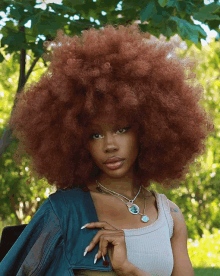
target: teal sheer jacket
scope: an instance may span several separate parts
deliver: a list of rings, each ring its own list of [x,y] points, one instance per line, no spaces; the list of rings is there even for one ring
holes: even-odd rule
[[[73,269],[83,269],[105,271],[113,271],[108,253],[105,257],[107,262],[103,262],[102,258],[98,259],[96,264],[94,264],[94,258],[99,249],[99,244],[96,244],[95,248],[84,257],[83,254],[85,249],[100,229],[81,229],[81,227],[87,223],[99,221],[98,219],[94,204],[89,191],[78,188],[74,188],[70,190],[66,190],[58,189],[55,193],[51,194],[39,208],[30,222],[25,228],[21,234],[0,264],[0,276],[22,276],[26,275],[37,276],[74,276]]]

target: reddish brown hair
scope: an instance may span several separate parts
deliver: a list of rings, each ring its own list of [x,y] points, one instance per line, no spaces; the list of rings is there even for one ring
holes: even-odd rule
[[[85,148],[86,138],[86,127],[91,119],[98,115],[100,110],[113,108],[117,114],[118,118],[125,116],[134,124],[138,124],[138,130],[141,147],[141,153],[136,162],[138,175],[143,184],[153,180],[168,189],[172,187],[179,188],[179,181],[183,180],[190,164],[194,161],[196,156],[205,152],[204,142],[210,131],[215,130],[211,119],[198,103],[203,92],[202,86],[189,85],[188,80],[194,78],[186,75],[182,61],[178,58],[168,58],[171,47],[166,44],[160,45],[149,40],[147,34],[140,31],[137,25],[117,26],[108,25],[99,31],[93,28],[87,30],[80,36],[69,37],[59,30],[56,39],[51,43],[52,50],[51,62],[47,72],[42,75],[40,81],[27,86],[17,98],[17,104],[9,123],[14,135],[19,139],[19,146],[14,155],[20,157],[25,151],[31,158],[31,167],[39,178],[46,177],[48,183],[59,188],[81,187],[99,174],[99,170],[94,170],[94,163],[89,153]]]

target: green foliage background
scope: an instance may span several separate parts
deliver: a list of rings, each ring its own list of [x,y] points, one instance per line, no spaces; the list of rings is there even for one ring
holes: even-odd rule
[[[195,58],[198,62],[194,70],[196,74],[197,84],[201,84],[204,88],[204,97],[200,99],[200,103],[210,115],[213,119],[215,127],[215,133],[209,136],[206,142],[207,149],[205,154],[199,157],[191,167],[190,171],[187,175],[187,182],[182,182],[179,188],[168,192],[161,188],[156,182],[152,185],[158,192],[166,194],[168,198],[177,204],[183,213],[186,221],[188,232],[188,245],[190,258],[194,267],[220,267],[220,214],[219,210],[220,204],[220,153],[220,97],[219,93],[220,83],[219,61],[220,57],[220,42],[213,39],[211,43],[199,50],[193,45],[189,50],[177,50],[178,55],[182,57]]]
[[[147,5],[142,1],[123,0],[123,10],[115,10],[118,1],[101,1],[79,0],[75,1],[63,0],[63,5],[49,4],[45,11],[34,7],[36,0],[17,0],[13,1],[4,0],[0,1],[0,10],[6,10],[9,4],[15,6],[8,17],[18,21],[17,25],[9,20],[1,30],[2,36],[0,52],[0,137],[6,131],[6,124],[13,106],[19,80],[19,67],[20,53],[24,48],[29,57],[26,61],[26,65],[29,69],[33,63],[43,52],[43,40],[37,36],[42,33],[48,40],[53,39],[58,28],[63,28],[68,35],[78,34],[92,25],[96,28],[101,27],[95,22],[91,24],[90,18],[99,19],[102,25],[108,22],[115,24],[123,24],[137,20],[141,21],[140,28],[156,36],[163,34],[169,38],[177,32],[191,49],[177,51],[178,55],[196,58],[198,63],[194,70],[197,76],[197,83],[204,86],[204,97],[200,102],[210,114],[214,121],[216,130],[206,141],[207,149],[206,153],[198,158],[192,166],[185,182],[181,184],[179,189],[168,191],[162,189],[158,183],[153,183],[152,187],[159,193],[163,193],[180,207],[184,215],[188,231],[188,245],[190,258],[194,267],[220,267],[220,214],[219,210],[220,204],[219,194],[220,190],[220,157],[219,153],[220,145],[220,98],[219,94],[220,82],[219,64],[220,60],[220,41],[214,41],[205,47],[201,47],[200,39],[205,37],[206,33],[200,26],[192,24],[191,17],[209,25],[211,29],[219,31],[220,15],[220,4],[216,2],[204,7],[203,1],[176,1],[167,0],[149,1]],[[37,181],[31,173],[28,155],[22,159],[22,165],[18,167],[12,157],[14,151],[17,145],[17,141],[13,141],[0,159],[0,232],[5,225],[28,224],[36,211],[53,190],[44,178]],[[46,69],[46,63],[42,60],[38,60],[26,84],[37,81]],[[33,27],[24,30],[24,26],[30,19]],[[77,13],[80,19],[76,21],[69,19]],[[106,15],[101,14],[102,10],[106,10]],[[50,6],[54,11],[49,11]]]
[[[204,88],[204,99],[201,99],[201,103],[213,118],[216,130],[214,134],[209,137],[207,141],[207,152],[202,156],[191,166],[191,170],[187,177],[186,183],[182,183],[179,189],[169,191],[163,190],[158,183],[153,183],[152,186],[157,192],[166,194],[166,196],[180,207],[184,215],[186,221],[188,232],[188,245],[190,258],[194,267],[220,267],[220,214],[219,210],[220,204],[219,196],[220,188],[220,159],[219,151],[220,147],[220,99],[219,95],[220,81],[220,75],[218,67],[220,55],[220,42],[214,41],[207,46],[202,48],[201,53],[197,48],[193,46],[188,50],[178,50],[177,53],[181,56],[195,57],[198,61],[195,71],[197,75],[198,83],[202,84]],[[1,196],[0,203],[0,209],[1,219],[0,230],[6,225],[13,225],[27,223],[31,220],[35,212],[53,190],[45,179],[38,181],[32,176],[28,166],[29,162],[28,158],[23,158],[23,164],[18,169],[12,157],[13,152],[16,146],[16,141],[8,149],[0,160],[0,180],[1,184],[0,189]],[[13,55],[0,64],[0,76],[1,80],[0,87],[0,94],[1,98],[0,103],[0,134],[2,133],[9,115],[13,104],[15,93],[15,88],[14,83],[17,83],[18,77],[18,69],[13,64]],[[38,80],[45,70],[44,64],[39,62],[36,67],[27,84]]]
[[[22,166],[18,167],[12,157],[14,151],[17,145],[17,141],[13,141],[12,144],[3,155],[0,161],[0,192],[1,196],[0,201],[0,232],[5,225],[14,225],[28,223],[31,219],[36,211],[53,190],[44,179],[38,181],[32,176],[28,165],[29,163],[29,158],[22,158]],[[5,56],[5,60],[0,65],[0,119],[0,136],[2,136],[6,126],[5,124],[9,118],[14,101],[17,88],[15,84],[18,82],[19,74],[19,65],[15,61],[15,54]],[[46,69],[43,63],[39,62],[35,68],[26,85],[34,81],[37,81]],[[31,51],[27,54],[31,55]]]

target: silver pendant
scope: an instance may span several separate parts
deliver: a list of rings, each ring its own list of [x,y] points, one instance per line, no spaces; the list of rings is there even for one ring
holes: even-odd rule
[[[129,208],[128,208],[131,213],[134,214],[139,214],[139,207],[135,204],[134,204]]]
[[[143,215],[141,219],[141,221],[146,223],[147,221],[148,223],[149,219],[146,215]]]
[[[135,214],[139,214],[139,207],[135,204],[129,201],[129,202],[126,203],[127,206],[130,212],[130,213]],[[145,223],[149,221],[149,219],[146,215],[142,215],[141,220],[141,221]],[[108,194],[107,192],[103,191],[100,187],[96,187],[97,191],[99,191],[99,192]]]

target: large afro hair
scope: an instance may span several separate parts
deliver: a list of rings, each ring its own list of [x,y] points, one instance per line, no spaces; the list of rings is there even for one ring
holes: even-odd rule
[[[109,24],[98,30],[94,28],[83,31],[82,35],[69,36],[64,34],[63,30],[58,30],[55,40],[46,44],[51,46],[51,53],[48,59],[50,63],[48,69],[41,77],[39,81],[26,86],[16,97],[16,105],[8,124],[13,129],[13,135],[18,138],[19,144],[14,155],[17,164],[24,153],[29,155],[33,172],[39,179],[45,177],[50,185],[54,185],[58,189],[67,189],[75,187],[85,187],[87,182],[96,178],[100,172],[98,168],[94,166],[94,162],[85,146],[88,138],[86,131],[90,121],[100,114],[100,110],[114,110],[118,118],[128,118],[132,124],[138,125],[140,153],[136,161],[136,170],[143,186],[147,187],[151,181],[156,182],[168,189],[179,187],[180,180],[184,180],[190,164],[194,162],[196,157],[204,153],[206,148],[204,143],[210,132],[214,131],[214,126],[212,120],[198,102],[203,95],[203,86],[194,84],[195,74],[187,74],[185,69],[192,68],[192,61],[187,65],[179,58],[170,56],[171,46],[166,43],[157,43],[150,40],[148,34],[140,31],[137,24],[113,26]]]

